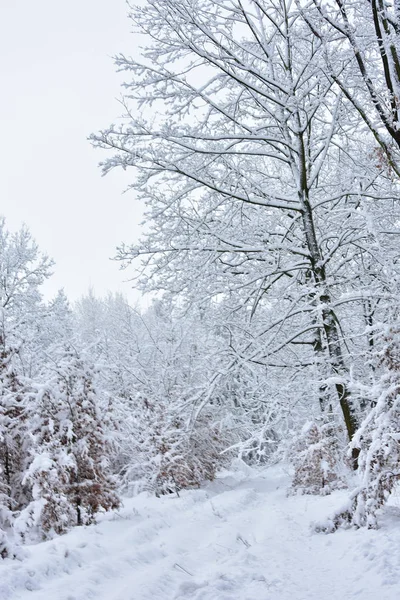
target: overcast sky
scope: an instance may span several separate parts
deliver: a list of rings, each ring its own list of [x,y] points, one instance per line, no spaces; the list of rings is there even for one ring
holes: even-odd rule
[[[97,293],[120,290],[131,296],[129,284],[123,282],[128,275],[109,259],[121,241],[132,242],[138,239],[141,211],[131,192],[122,194],[129,181],[129,174],[115,172],[102,179],[97,163],[107,154],[93,149],[86,139],[89,134],[115,122],[121,111],[117,99],[120,93],[121,76],[117,76],[111,56],[119,52],[134,54],[137,44],[132,33],[124,0],[0,0],[0,73],[1,77],[0,112],[0,213],[6,217],[9,228],[13,230],[26,223],[41,248],[56,260],[55,273],[44,290],[49,298],[62,286],[72,301],[92,287]]]

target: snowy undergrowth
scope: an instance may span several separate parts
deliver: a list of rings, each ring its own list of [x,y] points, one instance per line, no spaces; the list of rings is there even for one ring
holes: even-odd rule
[[[376,531],[362,530],[339,531],[332,535],[314,534],[310,522],[323,519],[343,503],[349,492],[341,491],[325,497],[305,496],[286,497],[289,478],[283,467],[272,467],[260,473],[246,468],[222,473],[216,481],[202,489],[182,492],[180,496],[149,497],[145,494],[126,500],[123,509],[104,516],[100,524],[75,529],[66,535],[26,549],[26,558],[21,561],[4,560],[0,565],[0,600],[188,600],[344,600],[361,597],[365,600],[397,600],[400,587],[400,511],[395,501],[382,512],[380,529]]]

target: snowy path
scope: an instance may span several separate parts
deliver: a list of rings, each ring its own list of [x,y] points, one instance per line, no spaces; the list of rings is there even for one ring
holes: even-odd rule
[[[75,530],[66,536],[28,549],[28,557],[24,562],[6,561],[0,564],[0,600],[346,600],[359,597],[365,600],[397,600],[400,596],[400,510],[395,507],[387,509],[380,531],[347,531],[329,535],[311,533],[309,523],[330,515],[332,508],[341,504],[343,495],[338,493],[326,498],[304,497],[286,497],[287,478],[280,468],[272,468],[259,475],[238,473],[225,476],[205,489],[185,492],[181,497],[148,498],[144,495],[128,500],[119,515],[115,515],[96,526]]]

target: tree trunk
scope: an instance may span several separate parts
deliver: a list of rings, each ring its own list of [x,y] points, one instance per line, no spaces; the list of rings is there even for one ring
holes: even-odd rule
[[[322,324],[332,374],[344,379],[334,384],[336,389],[344,420],[349,440],[351,441],[358,427],[351,400],[350,392],[346,386],[344,378],[348,373],[341,348],[339,331],[336,316],[330,305],[331,299],[327,287],[327,280],[325,267],[318,243],[314,223],[312,209],[309,199],[309,194],[307,184],[307,174],[305,152],[303,137],[299,133],[300,163],[300,183],[299,200],[302,207],[302,215],[303,227],[308,251],[310,255],[310,264],[316,287],[316,302],[321,306]],[[353,467],[357,469],[357,462],[358,452],[353,452]]]

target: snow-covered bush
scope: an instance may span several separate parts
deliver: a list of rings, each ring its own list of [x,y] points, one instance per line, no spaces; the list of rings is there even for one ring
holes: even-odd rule
[[[59,446],[58,453],[55,449],[55,444],[49,443],[46,450],[42,448],[36,448],[36,453],[25,477],[25,482],[30,485],[32,492],[32,500],[20,513],[14,522],[14,529],[23,541],[27,539],[34,540],[51,538],[56,534],[63,534],[76,523],[76,510],[67,493],[67,487],[69,482],[68,459],[63,448]],[[69,467],[73,466],[72,460]]]
[[[136,434],[131,438],[130,455],[127,459],[127,465],[122,472],[126,489],[145,489],[156,494],[177,493],[182,489],[190,487],[198,487],[202,481],[214,479],[217,469],[226,464],[229,457],[223,453],[228,444],[223,434],[213,422],[211,411],[204,411],[190,427],[187,422],[188,414],[178,414],[165,402],[150,402],[146,399],[138,398],[136,403],[137,411],[137,421],[132,423]]]
[[[291,459],[295,470],[290,493],[325,495],[330,494],[332,490],[344,487],[343,481],[338,474],[338,451],[337,432],[335,432],[333,423],[318,424],[314,422],[307,422],[303,427],[300,434],[294,442],[291,449]]]
[[[0,469],[0,557],[4,558],[8,556],[10,551],[10,544],[5,530],[10,527],[11,522],[12,514],[9,508],[9,500],[6,487],[4,483],[2,483],[1,468]]]
[[[383,337],[383,347],[379,356],[379,362],[384,371],[378,389],[376,403],[362,423],[353,440],[350,449],[359,449],[359,474],[360,484],[351,494],[348,507],[333,516],[325,530],[332,531],[342,526],[346,527],[350,526],[374,528],[378,526],[377,515],[379,510],[387,501],[400,477],[400,326],[387,328]]]

